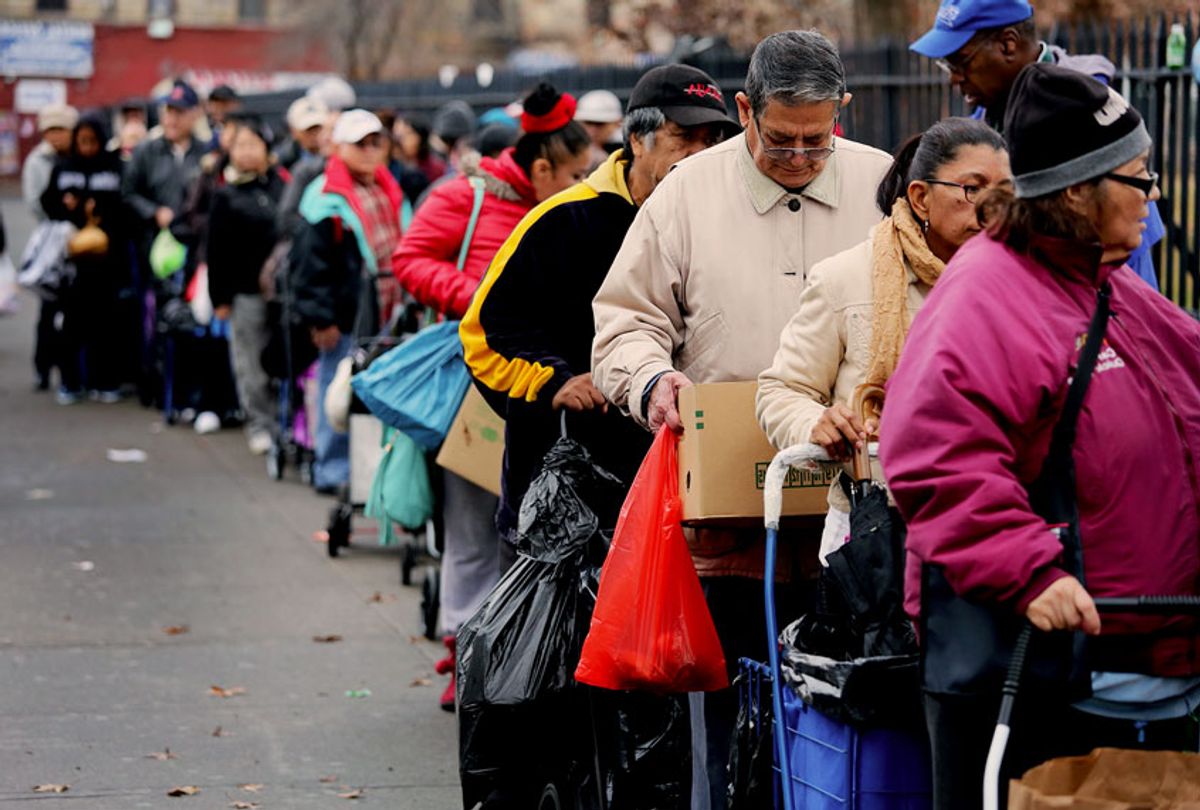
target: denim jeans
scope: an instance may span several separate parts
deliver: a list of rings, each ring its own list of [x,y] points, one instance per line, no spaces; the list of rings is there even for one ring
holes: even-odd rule
[[[325,416],[324,398],[336,372],[339,362],[350,353],[354,343],[350,336],[342,335],[333,350],[318,354],[318,378],[319,392],[316,410],[317,418],[314,446],[315,457],[314,468],[314,485],[319,488],[334,487],[349,483],[349,434],[335,432]]]

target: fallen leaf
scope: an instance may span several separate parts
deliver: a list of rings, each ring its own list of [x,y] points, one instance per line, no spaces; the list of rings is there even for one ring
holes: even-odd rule
[[[66,793],[69,789],[69,785],[63,784],[43,784],[32,787],[34,793]]]
[[[311,639],[317,643],[335,643],[343,640],[343,636],[335,634],[320,636],[315,636]]]
[[[214,685],[210,687],[210,694],[223,698],[229,698],[246,694],[246,689],[242,687],[223,688],[219,686]]]
[[[170,797],[179,797],[196,795],[200,792],[200,788],[195,786],[184,786],[173,788],[166,793]]]
[[[378,603],[393,602],[397,601],[398,597],[391,594],[386,595],[376,590],[366,601],[369,603]]]
[[[413,680],[409,685],[411,687],[426,687],[432,685],[432,680],[428,678],[418,677]]]
[[[339,798],[354,800],[360,798],[363,792],[360,788],[346,792],[337,794]]]
[[[55,494],[52,489],[36,488],[25,491],[25,499],[34,501],[41,500],[48,500],[54,498]]]
[[[264,784],[250,783],[248,784],[242,784],[238,785],[238,788],[247,792],[256,793],[260,792],[264,788]]]
[[[146,755],[146,758],[154,759],[158,761],[165,761],[178,759],[177,755],[172,753],[169,748],[165,748],[163,752],[157,752]]]
[[[336,782],[338,778],[337,775],[331,775],[327,776],[319,777],[319,782],[327,784]]]
[[[210,735],[216,737],[228,736],[223,730],[219,724]]]
[[[260,807],[259,803],[250,802],[238,800],[234,800],[229,806],[238,810],[253,810]]]
[[[73,567],[77,570],[85,572],[89,572],[94,570],[95,566],[94,562],[90,561],[81,561],[73,563]]]
[[[162,630],[165,634],[172,636],[185,634],[190,631],[190,627],[187,625],[174,625],[163,627]]]

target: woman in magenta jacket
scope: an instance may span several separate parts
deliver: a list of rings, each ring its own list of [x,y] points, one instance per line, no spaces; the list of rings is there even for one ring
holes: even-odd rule
[[[462,318],[494,255],[529,210],[546,199],[584,179],[588,165],[590,140],[580,125],[573,121],[576,100],[543,83],[526,98],[521,123],[524,134],[498,157],[464,161],[463,174],[433,188],[393,253],[393,271],[401,287],[421,304],[450,319]],[[454,672],[456,632],[497,582],[501,567],[501,546],[495,523],[498,497],[447,471],[444,476],[445,548],[441,564],[441,615],[449,654],[438,666],[438,672]],[[480,181],[483,189],[481,208],[460,269],[459,262]],[[455,683],[453,677],[441,698],[441,707],[454,711]]]
[[[1086,753],[1096,746],[1197,751],[1196,709],[1200,704],[1200,637],[1191,618],[1098,614],[1092,597],[1200,592],[1200,325],[1138,279],[1125,262],[1141,241],[1146,206],[1160,195],[1148,163],[1151,141],[1137,112],[1116,93],[1091,79],[1051,65],[1034,64],[1021,71],[1009,101],[1005,130],[1015,182],[1015,197],[995,191],[981,206],[990,231],[969,241],[954,257],[914,323],[889,389],[881,427],[883,469],[908,529],[906,605],[914,619],[937,604],[922,600],[922,566],[938,566],[957,597],[1027,617],[1039,630],[1081,630],[1090,636],[1084,663],[1091,673],[1091,697],[1074,703],[1038,698],[1030,689],[1018,698],[1003,776],[1019,777],[1024,769],[1051,757]],[[1052,527],[1031,508],[1029,488],[1039,473],[1102,288],[1110,290],[1111,316],[1078,420],[1073,452],[1084,582],[1071,575]],[[984,762],[1000,696],[934,693],[927,668],[925,706],[933,753],[936,808],[979,807]],[[963,651],[979,639],[957,638],[945,648]]]

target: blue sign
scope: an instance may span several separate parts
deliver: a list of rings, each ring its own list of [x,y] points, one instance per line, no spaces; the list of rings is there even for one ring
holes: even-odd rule
[[[94,30],[91,24],[74,22],[34,22],[0,21],[0,76],[11,77],[23,76],[77,78],[88,78],[94,74]]]

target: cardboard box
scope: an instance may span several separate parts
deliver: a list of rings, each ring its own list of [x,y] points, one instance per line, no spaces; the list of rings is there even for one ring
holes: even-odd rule
[[[755,418],[756,381],[696,385],[681,389],[677,406],[684,424],[684,433],[679,445],[679,470],[684,522],[718,524],[751,524],[756,517],[761,524],[763,512],[763,487],[767,468],[776,453]],[[785,482],[782,516],[824,515],[827,510],[827,490],[837,474],[831,466],[818,471],[792,470]]]
[[[501,491],[501,475],[504,451],[505,422],[492,409],[473,385],[470,386],[436,459],[438,465],[498,496]]]

